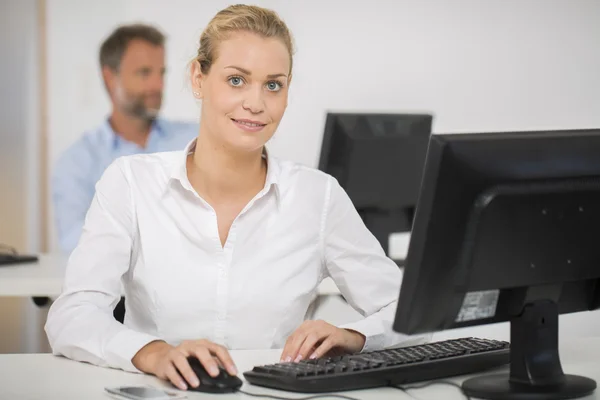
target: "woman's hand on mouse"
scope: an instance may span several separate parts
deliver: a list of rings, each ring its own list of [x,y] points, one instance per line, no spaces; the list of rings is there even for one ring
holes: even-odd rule
[[[315,321],[305,321],[287,340],[281,358],[281,362],[297,362],[303,359],[312,359],[319,358],[332,351],[340,351],[348,353],[355,353],[361,351],[364,346],[366,340],[365,336],[355,331],[339,328],[324,321],[319,320]]]
[[[170,345],[163,341],[152,342],[143,347],[132,359],[133,365],[142,372],[153,374],[159,378],[169,381],[181,390],[186,390],[188,384],[196,388],[200,383],[187,361],[187,357],[192,356],[197,358],[211,376],[216,377],[219,373],[219,366],[217,360],[222,364],[231,375],[237,375],[237,370],[233,361],[226,348],[222,346],[206,340],[183,341],[178,347]]]

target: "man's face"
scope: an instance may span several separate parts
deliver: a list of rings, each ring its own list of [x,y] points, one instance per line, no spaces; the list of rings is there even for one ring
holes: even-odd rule
[[[123,55],[118,72],[105,67],[103,71],[105,80],[115,108],[129,116],[150,121],[154,119],[159,113],[162,101],[162,95],[164,84],[165,62],[165,54],[164,47],[154,45],[146,41],[136,39],[129,43]]]

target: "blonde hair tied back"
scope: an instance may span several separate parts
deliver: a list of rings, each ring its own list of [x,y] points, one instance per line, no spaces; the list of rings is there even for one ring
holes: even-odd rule
[[[222,40],[226,40],[232,33],[241,31],[253,33],[265,38],[275,38],[281,40],[288,50],[290,59],[290,75],[292,70],[294,48],[292,36],[287,26],[277,13],[268,9],[256,6],[239,4],[230,6],[218,12],[212,19],[202,33],[200,39],[199,48],[195,60],[199,62],[202,74],[207,74],[217,56],[216,52],[219,44]]]

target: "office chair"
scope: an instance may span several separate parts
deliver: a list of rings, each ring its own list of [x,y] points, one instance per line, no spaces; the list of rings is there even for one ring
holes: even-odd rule
[[[114,317],[118,322],[122,323],[124,322],[125,308],[125,298],[121,296],[121,299],[116,306],[113,312]]]

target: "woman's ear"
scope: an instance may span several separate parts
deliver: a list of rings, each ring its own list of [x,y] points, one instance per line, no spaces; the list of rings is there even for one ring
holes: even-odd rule
[[[202,73],[199,61],[194,59],[190,67],[190,75],[192,87],[192,91],[196,99],[203,99],[203,93],[202,89],[204,76]]]

